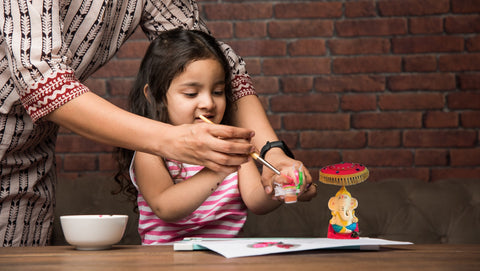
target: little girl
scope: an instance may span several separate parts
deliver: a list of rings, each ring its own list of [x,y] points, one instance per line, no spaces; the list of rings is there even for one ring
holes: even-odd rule
[[[256,214],[262,214],[272,211],[282,203],[265,193],[261,181],[261,177],[253,160],[241,165],[238,171],[229,173],[217,172],[201,166],[187,164],[141,152],[134,153],[123,149],[123,161],[131,160],[130,169],[130,178],[134,186],[138,191],[137,201],[140,214],[139,221],[139,232],[144,245],[162,244],[180,240],[186,237],[234,237],[244,225],[247,213],[247,208]],[[141,64],[140,71],[130,97],[130,105],[134,113],[174,125],[197,123],[201,125],[213,125],[203,123],[199,116],[203,115],[214,123],[221,124],[229,124],[233,109],[229,67],[227,60],[215,39],[201,31],[175,29],[163,33],[151,43]]]

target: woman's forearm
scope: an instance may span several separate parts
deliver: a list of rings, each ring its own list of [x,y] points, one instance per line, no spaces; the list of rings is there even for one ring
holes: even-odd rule
[[[257,96],[253,95],[248,95],[243,97],[236,101],[237,109],[234,120],[234,125],[240,127],[247,128],[255,131],[255,135],[252,139],[252,142],[259,151],[267,141],[277,141],[278,138],[273,129],[268,119],[264,109],[260,101]]]
[[[168,140],[169,129],[173,126],[163,123],[150,120],[131,113],[120,108],[110,103],[92,92],[88,92],[72,100],[50,114],[46,118],[86,138],[102,143],[114,146],[151,153],[159,155],[163,155],[161,145],[169,143]],[[155,137],[157,140],[150,140]]]
[[[201,124],[193,124],[174,126],[139,116],[126,111],[112,104],[92,92],[88,92],[68,102],[48,115],[46,119],[54,122],[80,135],[95,141],[110,145],[148,153],[192,164],[203,165],[213,170],[226,172],[230,172],[248,160],[248,153],[251,152],[252,146],[248,141],[252,135],[251,130],[228,126]],[[226,139],[243,139],[243,141],[235,140],[223,140]]]

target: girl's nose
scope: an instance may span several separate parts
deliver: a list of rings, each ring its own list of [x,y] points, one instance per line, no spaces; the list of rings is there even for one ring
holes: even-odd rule
[[[199,102],[199,107],[202,108],[210,109],[214,107],[214,101],[212,96],[210,95],[202,95],[202,96]]]

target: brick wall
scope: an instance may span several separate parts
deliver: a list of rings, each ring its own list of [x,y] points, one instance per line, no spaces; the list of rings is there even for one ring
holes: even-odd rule
[[[412,177],[427,181],[453,177],[480,178],[480,29],[480,0],[300,1],[270,1],[200,0],[202,15],[216,37],[230,44],[246,61],[261,100],[277,133],[293,150],[296,156],[309,167],[314,178],[318,178],[318,169],[326,165],[344,161],[360,162],[369,167],[372,181],[390,177]],[[141,32],[135,34],[108,65],[97,72],[87,83],[94,91],[120,106],[124,106],[127,93],[147,44]],[[58,164],[60,177],[74,178],[85,174],[99,174],[112,175],[115,165],[111,157],[112,148],[83,139],[63,129],[58,140]]]

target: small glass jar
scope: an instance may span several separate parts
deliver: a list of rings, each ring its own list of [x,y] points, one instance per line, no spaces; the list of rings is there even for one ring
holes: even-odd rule
[[[284,202],[288,204],[297,202],[297,187],[295,186],[290,185],[286,186],[283,186],[284,194],[285,192],[284,198]]]

